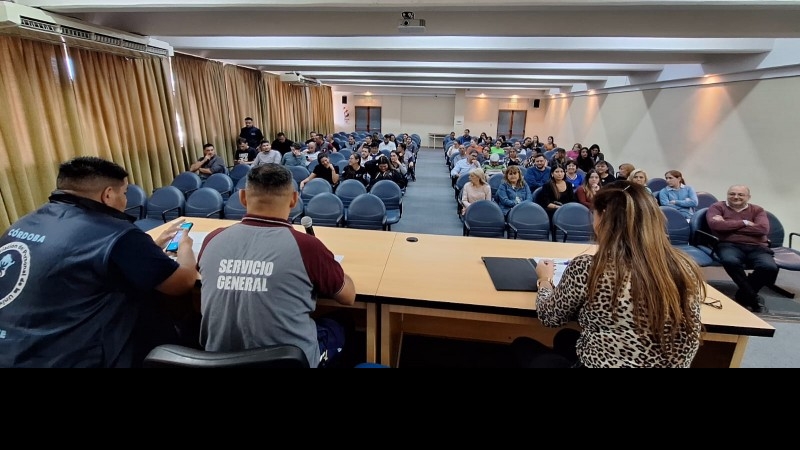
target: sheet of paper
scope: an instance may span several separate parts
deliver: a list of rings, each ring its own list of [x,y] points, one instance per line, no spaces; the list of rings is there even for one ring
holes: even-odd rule
[[[189,236],[193,239],[193,243],[192,248],[194,253],[196,259],[199,255],[202,244],[205,238],[210,232],[198,232],[190,231]]]
[[[538,264],[543,260],[553,260],[555,265],[555,269],[553,279],[553,284],[558,285],[570,261],[570,259],[561,258],[541,257],[535,257],[533,258]]]
[[[341,264],[342,260],[344,259],[344,255],[337,255],[335,254],[334,256],[335,260]]]

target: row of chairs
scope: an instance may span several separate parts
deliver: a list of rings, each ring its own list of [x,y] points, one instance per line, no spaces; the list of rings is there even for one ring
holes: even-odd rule
[[[594,238],[593,219],[590,210],[580,203],[568,203],[557,210],[551,219],[545,210],[538,204],[531,202],[524,202],[512,207],[506,218],[498,204],[490,200],[481,200],[471,204],[463,218],[463,236],[488,237],[561,242],[592,242]]]

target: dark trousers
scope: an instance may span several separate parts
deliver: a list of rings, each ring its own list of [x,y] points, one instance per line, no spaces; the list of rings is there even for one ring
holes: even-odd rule
[[[755,245],[747,245],[724,242],[717,245],[717,252],[724,269],[739,289],[736,300],[751,304],[757,301],[756,296],[762,287],[774,285],[779,270],[773,258],[774,252],[767,247]],[[754,269],[749,275],[745,274],[745,269]]]
[[[549,347],[540,342],[528,337],[518,337],[511,344],[512,353],[517,365],[523,368],[564,368],[581,367],[576,352],[576,344],[581,332],[570,328],[565,328],[556,333],[553,340],[553,348]]]

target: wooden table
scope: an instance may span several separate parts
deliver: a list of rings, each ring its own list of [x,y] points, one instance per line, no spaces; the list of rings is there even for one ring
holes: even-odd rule
[[[536,292],[496,292],[482,261],[482,256],[571,258],[584,253],[594,253],[594,245],[483,238],[397,233],[375,300],[380,302],[381,334],[381,363],[392,366],[399,364],[403,333],[507,343],[520,336],[529,336],[549,344],[558,329],[544,327],[536,317]],[[699,367],[736,367],[740,365],[749,336],[773,336],[774,328],[712,287],[708,286],[708,297],[719,299],[724,307],[720,310],[703,304],[701,313],[705,331],[703,335],[704,342],[693,365]],[[407,242],[409,236],[416,236],[419,242]],[[567,326],[578,328],[577,322]]]
[[[344,256],[342,267],[354,279],[357,295],[355,307],[366,312],[366,359],[370,362],[377,362],[380,349],[380,363],[397,367],[402,346],[403,333],[506,343],[520,336],[529,336],[550,344],[558,329],[544,327],[536,317],[536,292],[496,292],[482,260],[481,256],[572,258],[580,254],[589,254],[595,251],[594,245],[406,233],[315,227],[316,236],[335,254]],[[721,310],[706,305],[702,306],[703,343],[693,363],[693,367],[739,367],[750,336],[773,337],[774,328],[712,287],[707,285],[708,297],[720,300],[723,306]],[[238,221],[191,218],[195,232],[209,231]],[[324,307],[343,307],[331,300],[320,299],[318,304]],[[148,232],[156,237],[166,225]],[[418,242],[408,242],[406,237],[417,236]],[[577,323],[570,323],[569,327],[578,328]]]

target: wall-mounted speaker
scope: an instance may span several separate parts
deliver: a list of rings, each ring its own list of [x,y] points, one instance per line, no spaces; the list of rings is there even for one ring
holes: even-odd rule
[[[342,104],[347,104],[347,96],[342,96]]]
[[[534,99],[533,102],[533,108],[539,108],[540,106],[540,99]]]

